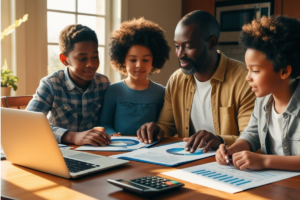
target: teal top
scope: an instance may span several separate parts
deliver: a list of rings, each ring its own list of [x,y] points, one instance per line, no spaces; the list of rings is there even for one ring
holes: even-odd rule
[[[100,120],[100,126],[105,127],[105,132],[110,135],[111,134],[121,132],[122,135],[136,135],[137,130],[145,123],[152,122],[156,122],[163,106],[165,89],[162,85],[155,83],[151,81],[150,85],[147,89],[143,90],[136,90],[129,88],[125,83],[123,79],[121,82],[116,83],[109,86],[105,94]]]

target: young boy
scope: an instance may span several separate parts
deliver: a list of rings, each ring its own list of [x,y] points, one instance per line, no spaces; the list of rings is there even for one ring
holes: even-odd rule
[[[254,110],[248,125],[238,140],[226,151],[224,144],[220,145],[216,155],[216,159],[219,164],[227,164],[229,161],[227,156],[232,155],[233,162],[234,166],[242,170],[247,169],[259,170],[264,169],[276,169],[283,170],[300,171],[300,84],[297,78],[300,74],[300,40],[298,33],[300,30],[300,23],[298,20],[281,16],[268,18],[264,17],[259,21],[253,20],[251,24],[244,25],[241,37],[240,42],[247,50],[245,55],[245,59],[248,70],[248,74],[246,79],[257,97]],[[255,153],[260,147],[262,154]]]
[[[60,59],[63,64],[68,67],[64,70],[60,70],[42,79],[34,97],[29,103],[26,110],[39,112],[43,112],[47,117],[58,143],[66,143],[78,145],[89,144],[97,146],[102,145],[109,144],[110,140],[108,135],[95,127],[99,124],[100,116],[100,112],[105,92],[110,83],[107,77],[96,72],[99,66],[98,47],[98,41],[95,32],[88,27],[77,24],[78,25],[69,25],[62,30],[59,37],[60,55]]]

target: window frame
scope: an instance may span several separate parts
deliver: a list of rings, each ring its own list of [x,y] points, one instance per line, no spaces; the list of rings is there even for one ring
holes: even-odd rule
[[[112,0],[104,0],[105,2],[105,15],[94,14],[84,13],[78,12],[78,0],[75,0],[75,11],[65,11],[61,10],[49,9],[47,7],[47,1],[49,0],[46,0],[46,26],[47,28],[48,20],[47,16],[48,12],[54,12],[58,13],[71,14],[75,15],[75,24],[77,24],[78,20],[78,15],[90,16],[95,17],[100,17],[104,18],[105,22],[105,45],[99,44],[98,43],[98,47],[103,47],[104,49],[104,59],[106,60],[102,61],[100,59],[100,63],[104,62],[103,64],[103,68],[101,68],[99,73],[103,74],[109,77],[111,76],[110,71],[111,73],[109,61],[108,45],[110,37],[111,27],[111,17],[112,13],[111,5]],[[47,52],[47,62],[46,75],[48,75],[48,45],[59,45],[59,43],[48,42],[48,32],[46,28],[46,36],[45,36]]]

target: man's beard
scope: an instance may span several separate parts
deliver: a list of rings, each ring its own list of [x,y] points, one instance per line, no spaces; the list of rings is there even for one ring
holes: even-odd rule
[[[181,64],[178,58],[179,64],[179,65],[183,73],[187,75],[192,75],[196,73],[197,71],[197,69],[193,66],[195,66],[193,62],[190,60],[189,61],[192,66],[190,69],[186,69],[183,67],[181,67]]]
[[[183,68],[181,68],[183,73],[187,75],[192,75],[196,73],[197,71],[198,70],[194,67],[191,68],[187,70]]]

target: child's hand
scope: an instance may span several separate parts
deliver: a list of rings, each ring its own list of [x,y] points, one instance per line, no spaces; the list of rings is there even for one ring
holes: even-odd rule
[[[266,164],[266,160],[267,160],[264,155],[255,153],[248,151],[242,151],[233,154],[233,163],[236,168],[243,170],[248,169],[257,170],[261,170],[265,168]]]
[[[91,130],[80,132],[75,133],[74,136],[74,143],[75,145],[79,145],[90,144],[96,146],[105,146],[106,144],[110,144],[110,139],[109,135],[102,131],[95,129],[91,129]]]
[[[216,153],[216,156],[215,157],[217,162],[221,165],[227,165],[231,163],[232,161],[229,160],[229,155],[230,157],[231,153],[230,149],[227,149],[227,153],[225,150],[225,146],[224,144],[220,144],[220,145]]]
[[[121,133],[122,132],[117,132],[119,133],[115,133],[111,135],[109,136],[111,137],[117,137],[122,136]]]

